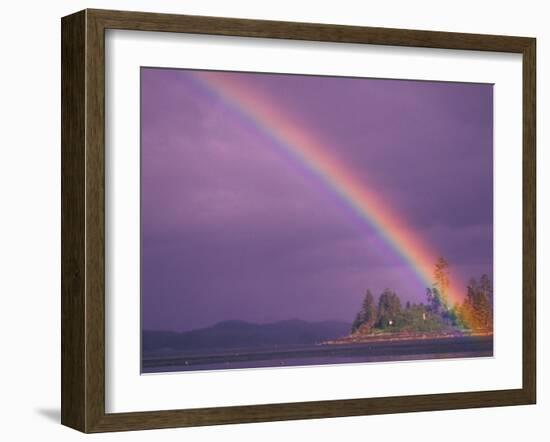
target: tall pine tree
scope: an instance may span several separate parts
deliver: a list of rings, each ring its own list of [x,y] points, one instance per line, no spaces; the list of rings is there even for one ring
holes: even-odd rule
[[[386,288],[379,298],[376,326],[383,329],[396,325],[396,322],[401,312],[401,302],[396,293]]]
[[[352,333],[356,331],[361,327],[369,329],[372,328],[376,321],[377,312],[375,303],[374,298],[369,288],[364,298],[361,309],[358,313],[352,326]]]
[[[450,278],[450,267],[448,262],[444,258],[440,257],[437,262],[435,266],[434,277],[434,294],[439,298],[438,300],[445,310],[449,309],[449,302]]]

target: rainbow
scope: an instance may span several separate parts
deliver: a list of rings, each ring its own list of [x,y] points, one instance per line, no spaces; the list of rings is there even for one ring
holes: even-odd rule
[[[434,265],[439,255],[417,234],[410,230],[399,215],[380,199],[379,195],[375,190],[368,188],[345,167],[329,154],[330,150],[310,131],[292,121],[282,109],[278,109],[273,102],[248,86],[234,74],[211,71],[187,71],[196,82],[255,124],[258,129],[273,140],[290,155],[298,160],[315,175],[364,221],[374,228],[385,241],[408,265],[426,287],[431,287]],[[463,297],[452,283],[448,299],[453,303],[461,302]]]

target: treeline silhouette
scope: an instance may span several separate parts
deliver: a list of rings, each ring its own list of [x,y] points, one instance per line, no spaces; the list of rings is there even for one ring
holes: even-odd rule
[[[389,289],[385,289],[376,301],[371,291],[367,290],[365,297],[352,325],[352,333],[371,334],[379,331],[422,332],[435,332],[455,329],[482,332],[492,332],[493,324],[493,293],[491,281],[487,275],[483,274],[478,280],[474,278],[470,279],[464,301],[458,304],[451,304],[449,299],[450,279],[450,266],[446,260],[440,257],[435,266],[434,275],[434,281],[431,287],[427,288],[426,297],[426,303],[414,304],[407,302],[404,307],[397,293]]]

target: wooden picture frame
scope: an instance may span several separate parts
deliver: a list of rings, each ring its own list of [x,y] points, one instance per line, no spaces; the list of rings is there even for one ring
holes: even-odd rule
[[[535,148],[536,82],[535,72],[536,42],[534,38],[302,23],[100,10],[85,10],[62,18],[62,341],[62,424],[84,432],[97,432],[333,417],[528,404],[535,404],[536,396],[536,156]],[[105,29],[153,31],[316,41],[517,53],[523,56],[523,216],[523,384],[519,389],[288,403],[109,414],[105,410],[105,86]]]

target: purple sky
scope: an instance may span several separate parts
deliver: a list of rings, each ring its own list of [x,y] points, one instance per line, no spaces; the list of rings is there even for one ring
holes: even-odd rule
[[[142,188],[141,227],[142,255],[142,317],[144,329],[189,330],[232,318],[264,323],[289,318],[352,321],[367,288],[378,294],[386,287],[396,290],[403,301],[421,302],[425,300],[425,287],[402,259],[378,236],[376,231],[356,215],[320,181],[236,109],[194,80],[190,71],[141,68]],[[257,90],[309,132],[315,132],[338,160],[382,195],[385,202],[403,217],[405,223],[451,263],[453,275],[464,285],[469,277],[492,272],[492,121],[493,85],[262,74],[218,73],[235,76],[253,90]]]

